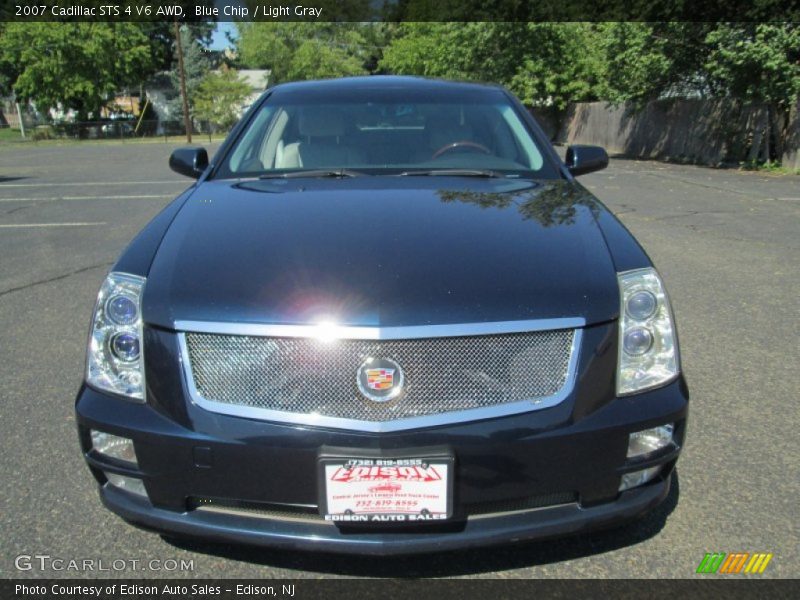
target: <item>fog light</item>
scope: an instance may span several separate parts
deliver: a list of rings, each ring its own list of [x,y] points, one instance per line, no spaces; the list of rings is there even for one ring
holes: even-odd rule
[[[115,487],[136,495],[147,497],[147,493],[142,480],[140,479],[108,472],[104,472],[109,484]]]
[[[629,437],[629,443],[627,453],[627,458],[641,457],[653,453],[666,447],[672,442],[674,426],[672,423],[637,432],[631,433]]]
[[[619,491],[624,491],[641,485],[653,479],[660,471],[662,467],[659,465],[645,469],[625,474],[622,476]]]
[[[118,460],[137,465],[137,459],[134,447],[133,440],[100,431],[92,430],[91,435],[93,449],[102,455]]]

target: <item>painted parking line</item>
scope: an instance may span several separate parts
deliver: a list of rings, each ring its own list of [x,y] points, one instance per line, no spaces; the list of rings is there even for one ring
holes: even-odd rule
[[[179,180],[167,180],[163,181],[122,181],[100,182],[75,182],[53,183],[14,183],[0,184],[0,189],[7,188],[47,187],[85,186],[105,186],[148,185],[159,185],[170,184],[186,186],[188,182]]]
[[[66,222],[64,223],[37,223],[15,224],[0,224],[0,228],[8,229],[17,228],[44,228],[67,227],[104,226],[102,225],[107,225],[107,222]]]
[[[153,199],[174,198],[175,194],[155,194],[151,195],[114,195],[92,196],[65,196],[43,197],[24,197],[0,198],[0,202],[44,202],[67,201],[98,200],[120,200],[143,199]]]

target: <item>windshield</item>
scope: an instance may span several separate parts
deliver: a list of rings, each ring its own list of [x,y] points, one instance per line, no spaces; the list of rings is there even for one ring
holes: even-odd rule
[[[302,98],[295,94],[284,100],[271,97],[251,119],[249,124],[220,166],[216,177],[239,178],[290,175],[313,170],[317,176],[327,171],[329,175],[337,171],[360,175],[419,175],[454,174],[534,178],[551,178],[559,176],[533,138],[515,109],[503,94],[492,94],[485,98],[471,96],[459,102],[450,95],[437,102],[436,96],[404,102],[402,91],[398,90],[389,98]]]

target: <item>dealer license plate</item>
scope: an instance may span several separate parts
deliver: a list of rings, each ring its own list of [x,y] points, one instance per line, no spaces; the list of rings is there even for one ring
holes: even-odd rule
[[[445,520],[451,516],[451,482],[453,467],[452,459],[436,459],[408,458],[392,459],[377,458],[373,459],[323,459],[322,470],[325,503],[321,508],[325,519],[339,523],[419,523]]]

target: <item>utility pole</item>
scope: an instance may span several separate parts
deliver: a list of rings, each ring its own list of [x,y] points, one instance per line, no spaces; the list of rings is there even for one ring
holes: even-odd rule
[[[174,22],[175,37],[177,46],[180,89],[182,100],[184,124],[186,133],[187,143],[192,143],[192,132],[186,88],[184,64],[180,29],[177,19]]]
[[[18,117],[21,134],[21,138],[25,138],[25,130],[24,125],[23,116],[21,111],[19,102],[15,101],[16,109]]]

